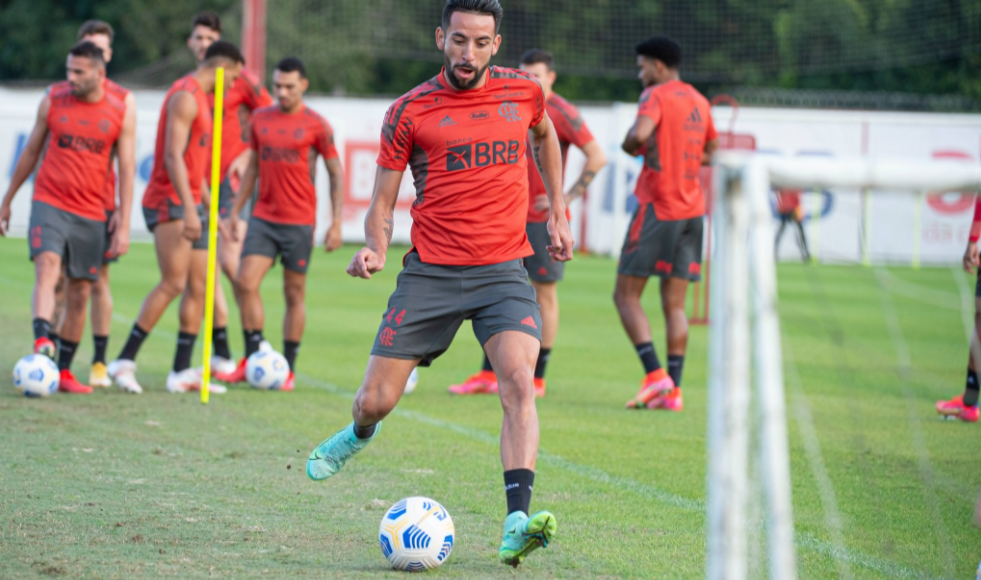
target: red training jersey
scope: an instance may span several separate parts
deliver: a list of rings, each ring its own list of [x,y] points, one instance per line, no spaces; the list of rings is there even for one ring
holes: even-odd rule
[[[500,263],[533,254],[525,232],[528,202],[527,160],[525,154],[529,129],[539,124],[545,116],[544,93],[535,78],[518,70],[492,66],[487,69],[485,83],[482,87],[460,91],[447,86],[443,73],[418,86],[391,105],[384,119],[378,165],[398,172],[411,167],[417,195],[411,209],[412,219],[411,240],[423,263],[446,265],[483,265]]]
[[[259,175],[259,195],[252,215],[274,223],[302,225],[314,225],[316,221],[317,198],[315,188],[317,153],[326,159],[339,157],[334,142],[332,128],[322,116],[305,106],[300,112],[289,114],[282,112],[278,106],[271,106],[254,111],[252,118],[249,145],[258,159]]]
[[[594,139],[576,107],[557,94],[552,93],[546,101],[546,111],[555,128],[561,148],[563,176],[564,176],[568,150],[571,144],[581,148]],[[529,189],[529,205],[527,219],[528,223],[538,223],[547,222],[549,218],[549,210],[540,211],[533,210],[536,196],[547,194],[543,180],[533,159],[530,146],[526,154],[527,158]],[[565,192],[555,192],[561,194]]]
[[[704,198],[700,186],[699,177],[705,143],[718,137],[712,120],[709,102],[692,85],[676,80],[647,88],[641,95],[638,117],[647,116],[655,122],[656,129],[646,143],[645,162],[635,190],[638,202],[642,204],[653,203],[658,220],[681,220],[702,216],[705,212]]]
[[[102,99],[94,104],[76,98],[67,83],[52,88],[48,95],[51,102],[46,121],[49,132],[45,155],[36,179],[33,200],[43,202],[78,216],[102,222],[106,220],[104,205],[105,182],[112,158],[112,149],[122,130],[125,108],[125,103],[107,91]]]
[[[147,208],[158,209],[165,206],[168,199],[175,205],[183,204],[172,184],[164,163],[168,115],[167,108],[170,100],[177,92],[186,91],[194,97],[197,107],[197,115],[192,123],[188,142],[184,156],[191,193],[195,204],[201,204],[201,189],[210,150],[212,122],[212,118],[206,95],[200,85],[192,75],[187,75],[173,84],[165,97],[158,122],[153,167],[149,183],[144,194],[142,205]]]
[[[274,101],[253,72],[243,68],[241,74],[225,92],[223,106],[222,148],[220,166],[220,179],[225,180],[231,162],[249,147],[249,130],[250,118],[254,110],[272,105]],[[214,93],[208,95],[209,110],[214,111]],[[208,159],[209,171],[211,155],[209,153]],[[210,181],[210,170],[206,176]]]

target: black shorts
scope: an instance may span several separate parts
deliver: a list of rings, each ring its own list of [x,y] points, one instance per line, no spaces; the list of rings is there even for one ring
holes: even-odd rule
[[[680,220],[657,220],[653,204],[641,204],[635,212],[621,254],[617,274],[641,277],[659,276],[663,278],[674,277],[695,281],[700,281],[704,222],[702,217]]]
[[[118,262],[119,256],[110,255],[110,251],[112,244],[112,239],[113,235],[109,228],[111,219],[113,212],[106,210],[105,235],[105,244],[103,254],[102,263],[103,265]]]
[[[231,186],[228,176],[220,183],[219,190],[219,216],[222,220],[228,216],[233,206],[235,194]],[[250,196],[250,200],[244,205],[238,217],[243,220],[248,220],[251,210],[251,206],[255,196]]]
[[[530,243],[534,251],[534,255],[524,258],[524,266],[530,279],[536,282],[556,282],[563,280],[564,268],[564,262],[553,261],[546,248],[552,243],[547,228],[547,222],[534,223],[529,221],[526,226],[526,232]]]
[[[249,225],[243,246],[241,256],[254,255],[261,255],[274,259],[279,256],[284,267],[292,271],[305,274],[308,269],[313,247],[313,226],[309,225],[279,224],[252,216],[249,220]]]
[[[33,201],[29,223],[29,256],[32,261],[41,252],[50,251],[60,255],[67,278],[82,279],[94,281],[98,279],[105,247],[105,226],[103,222],[89,219],[38,201]]]
[[[158,224],[178,220],[183,220],[184,216],[184,206],[176,204],[169,200],[165,201],[163,206],[156,208],[143,206],[143,214],[148,230],[152,233]],[[197,250],[208,250],[208,244],[209,216],[202,203],[195,207],[201,222],[201,235],[197,240],[192,243],[192,249]]]
[[[981,268],[978,268],[977,277],[975,296],[977,298],[981,298]]]
[[[494,335],[507,330],[521,331],[541,340],[541,317],[535,294],[519,259],[498,264],[477,266],[446,266],[422,263],[418,253],[413,251],[406,256],[404,268],[398,276],[397,288],[388,301],[371,354],[398,359],[421,359],[420,366],[426,366],[447,350],[464,320],[471,320],[475,336],[482,346]]]

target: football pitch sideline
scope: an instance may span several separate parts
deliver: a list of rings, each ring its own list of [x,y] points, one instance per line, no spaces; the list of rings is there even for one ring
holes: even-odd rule
[[[531,509],[550,509],[560,522],[556,539],[515,571],[496,562],[505,506],[497,440],[501,418],[500,402],[490,396],[452,397],[445,389],[480,368],[480,348],[466,323],[449,351],[421,373],[419,388],[401,402],[377,440],[328,482],[312,482],[304,475],[305,459],[316,444],[349,422],[351,402],[400,264],[402,248],[390,250],[387,270],[368,281],[351,279],[343,271],[355,247],[313,258],[307,292],[307,327],[297,365],[296,392],[259,392],[239,385],[202,407],[196,395],[169,395],[163,385],[175,351],[176,301],[140,352],[138,376],[147,393],[128,396],[114,387],[85,396],[20,397],[11,386],[10,370],[32,345],[30,303],[33,273],[24,239],[0,240],[0,578],[241,578],[262,577],[359,578],[396,577],[378,548],[378,524],[386,509],[404,496],[426,495],[444,504],[456,524],[456,542],[447,563],[429,575],[474,578],[703,578],[705,525],[707,328],[692,327],[684,376],[685,412],[624,411],[623,405],[636,391],[643,370],[621,327],[611,298],[616,262],[607,258],[576,257],[559,287],[562,323],[548,370],[548,396],[538,402],[542,442]],[[780,265],[779,275],[796,541],[801,578],[969,578],[981,557],[981,533],[970,524],[981,478],[980,426],[939,420],[933,402],[962,393],[967,353],[965,331],[973,312],[973,279],[948,268],[880,268]],[[158,279],[151,245],[138,244],[111,270],[115,311],[109,358],[116,356],[145,295]],[[278,351],[283,307],[281,265],[265,279],[266,337]],[[657,289],[652,284],[645,298],[659,352],[666,356]],[[88,329],[73,368],[80,380],[87,378],[92,346]],[[235,309],[228,329],[236,358],[244,351]]]

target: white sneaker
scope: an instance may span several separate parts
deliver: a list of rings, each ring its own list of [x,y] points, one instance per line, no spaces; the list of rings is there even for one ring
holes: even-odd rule
[[[114,381],[119,388],[125,392],[136,394],[141,394],[143,391],[135,377],[136,365],[135,361],[124,359],[118,359],[111,362],[107,367],[108,374]]]
[[[198,368],[189,368],[179,372],[171,371],[167,378],[166,387],[169,392],[174,393],[184,393],[196,391],[200,391],[202,386],[202,369]],[[227,388],[222,385],[211,382],[209,385],[209,393],[219,394],[223,394],[227,392]]]
[[[418,367],[415,367],[412,371],[403,392],[406,395],[411,394],[415,390],[418,383]]]
[[[237,367],[237,363],[232,360],[214,356],[211,359],[211,370],[212,376],[219,374],[229,374],[235,371]]]

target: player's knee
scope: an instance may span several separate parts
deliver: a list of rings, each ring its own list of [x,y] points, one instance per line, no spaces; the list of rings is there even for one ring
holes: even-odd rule
[[[66,296],[68,301],[74,305],[80,303],[84,304],[90,297],[92,289],[92,283],[86,281],[76,280],[68,284]]]
[[[305,295],[305,290],[303,286],[299,285],[287,285],[284,290],[285,300],[288,307],[293,308],[300,306],[304,303]]]
[[[628,308],[633,305],[636,301],[633,296],[622,287],[617,286],[614,291],[613,296],[613,300],[617,308],[621,310]]]
[[[502,373],[497,373],[498,381],[503,384],[503,393],[502,400],[507,408],[509,404],[514,405],[522,405],[534,399],[534,374],[532,365],[523,365],[512,369],[509,369]]]
[[[394,406],[394,403],[388,401],[377,392],[360,389],[355,399],[354,408],[355,418],[362,423],[370,424],[379,422],[389,414]]]
[[[186,280],[165,279],[161,281],[158,287],[159,291],[171,300],[184,293],[187,284]]]

